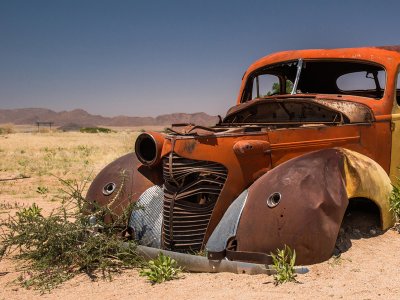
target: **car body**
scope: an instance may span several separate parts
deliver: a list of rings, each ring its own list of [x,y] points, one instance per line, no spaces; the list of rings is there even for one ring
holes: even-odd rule
[[[281,52],[264,57],[252,64],[245,73],[236,103],[215,126],[208,127],[185,124],[174,124],[166,134],[150,132],[140,134],[135,144],[135,152],[118,159],[102,170],[93,182],[87,194],[87,201],[109,206],[113,214],[119,215],[131,202],[138,202],[145,209],[133,211],[130,223],[132,234],[139,243],[180,252],[207,250],[210,259],[227,258],[233,260],[268,263],[270,252],[288,245],[297,251],[298,263],[307,264],[323,261],[331,256],[346,209],[351,201],[368,200],[379,208],[381,228],[385,230],[394,224],[388,201],[391,190],[391,180],[395,180],[400,162],[400,95],[397,83],[400,65],[400,46],[360,48],[301,50]]]

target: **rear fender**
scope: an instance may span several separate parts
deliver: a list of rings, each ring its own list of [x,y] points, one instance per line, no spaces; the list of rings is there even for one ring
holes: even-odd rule
[[[344,168],[345,172],[346,188],[347,194],[349,199],[354,198],[365,198],[371,200],[378,206],[380,213],[381,229],[385,230],[393,226],[394,222],[394,218],[390,208],[389,199],[392,188],[390,177],[388,175],[380,165],[368,157],[353,151],[345,149],[341,149],[345,157],[345,161]]]

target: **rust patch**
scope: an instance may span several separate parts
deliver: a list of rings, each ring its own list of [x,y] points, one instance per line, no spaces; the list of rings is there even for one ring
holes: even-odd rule
[[[196,140],[192,139],[188,140],[187,139],[184,143],[184,150],[188,153],[192,153],[196,146]]]
[[[233,149],[236,155],[244,155],[259,154],[270,153],[270,143],[265,141],[255,140],[247,140],[243,141],[238,141],[238,142],[234,144]]]

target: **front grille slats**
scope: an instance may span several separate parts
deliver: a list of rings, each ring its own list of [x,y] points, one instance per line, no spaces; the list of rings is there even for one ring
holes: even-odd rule
[[[178,224],[186,222],[188,223],[193,222],[197,223],[192,225],[201,225],[208,224],[208,220],[200,217],[198,218],[189,218],[191,219],[185,218],[183,219],[178,217],[174,218],[173,217],[173,222],[170,222],[169,219],[169,215],[163,214],[165,224],[169,224],[178,225],[184,226],[186,224]]]
[[[223,165],[213,162],[192,160],[183,158],[172,152],[172,159],[168,156],[163,159],[163,174],[165,182],[164,189],[163,224],[163,247],[167,249],[184,252],[187,251],[196,251],[201,249],[207,227],[216,202],[226,181],[227,175],[227,170]]]

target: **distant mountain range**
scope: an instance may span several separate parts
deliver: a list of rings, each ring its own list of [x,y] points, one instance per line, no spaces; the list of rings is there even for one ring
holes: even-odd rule
[[[9,123],[18,124],[34,124],[38,121],[43,122],[54,122],[54,126],[65,126],[71,124],[77,124],[82,127],[95,126],[134,126],[157,125],[169,125],[177,123],[191,123],[208,126],[209,125],[214,125],[218,122],[218,117],[209,115],[203,112],[189,114],[183,113],[177,113],[161,115],[156,117],[134,117],[126,116],[106,117],[99,115],[93,115],[81,109],[77,109],[70,111],[66,111],[56,112],[48,109],[38,108],[26,108],[22,109],[0,109],[0,124]]]

